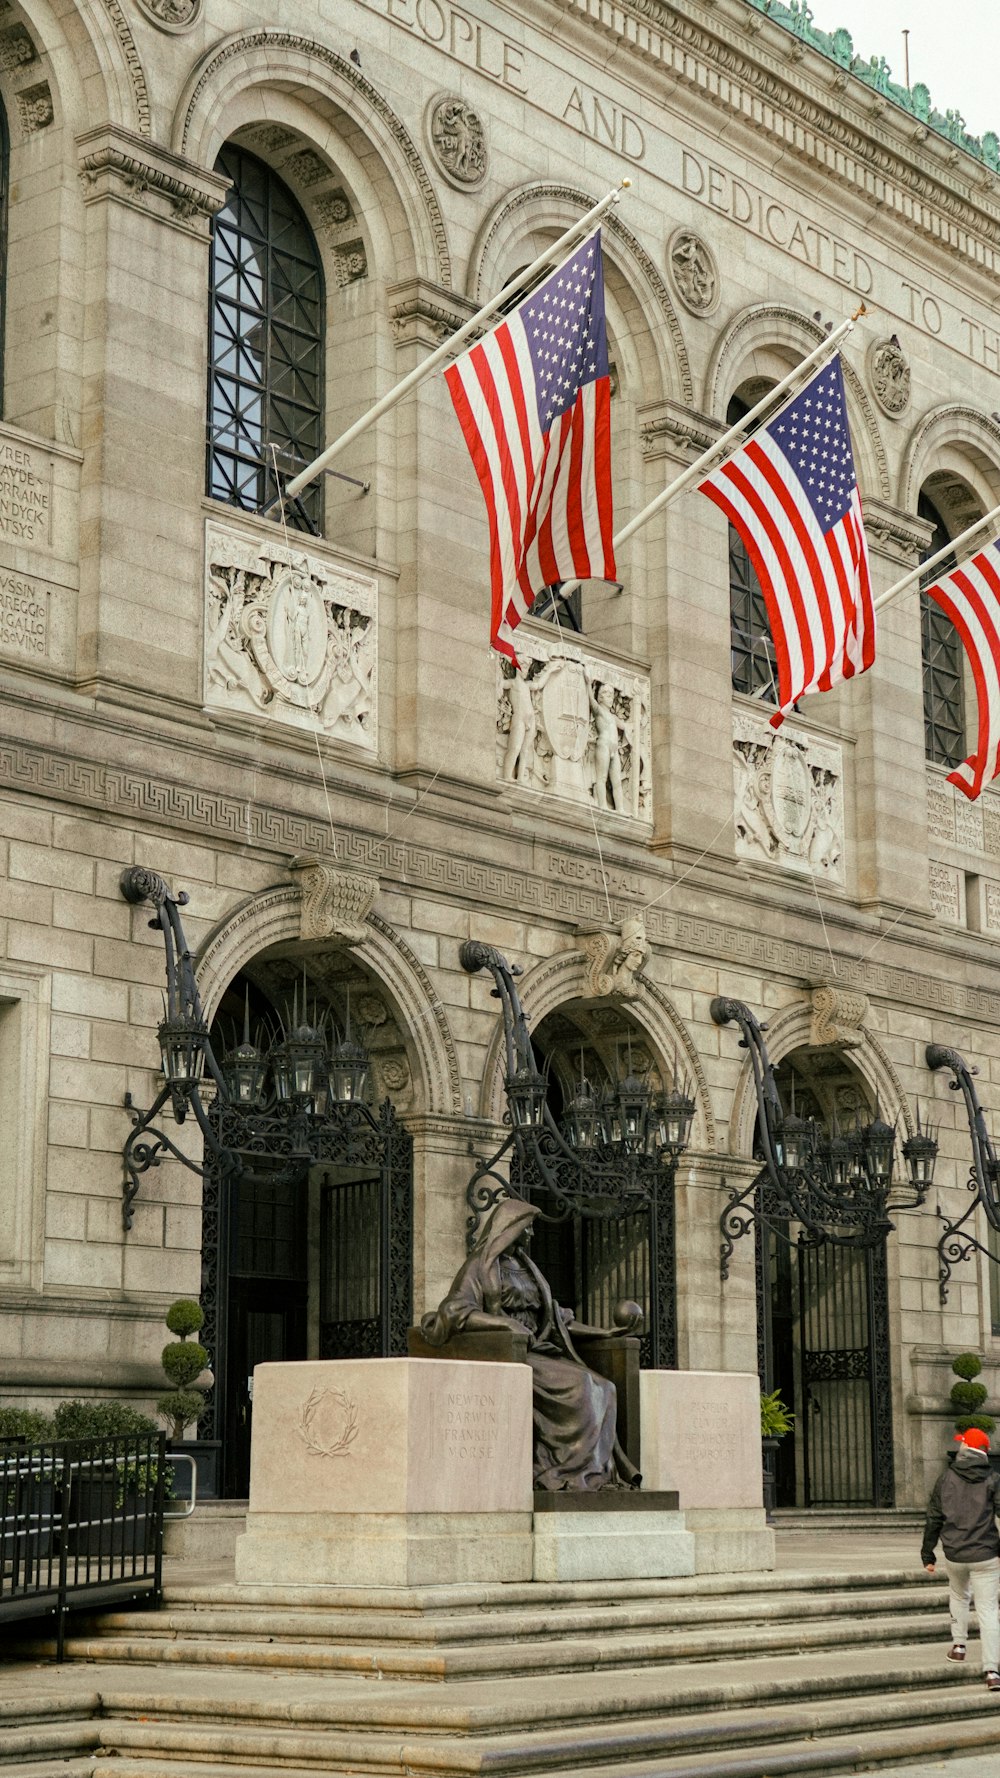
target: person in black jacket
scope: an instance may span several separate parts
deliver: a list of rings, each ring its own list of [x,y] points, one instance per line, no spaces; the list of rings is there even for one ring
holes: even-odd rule
[[[958,1450],[949,1453],[947,1465],[933,1487],[928,1507],[920,1558],[928,1572],[935,1572],[935,1549],[940,1538],[949,1579],[952,1644],[946,1657],[953,1662],[964,1662],[970,1603],[974,1600],[979,1626],[982,1665],[988,1689],[1000,1692],[1000,1536],[997,1525],[999,1478],[991,1471],[988,1458],[989,1436],[975,1427],[957,1436]]]

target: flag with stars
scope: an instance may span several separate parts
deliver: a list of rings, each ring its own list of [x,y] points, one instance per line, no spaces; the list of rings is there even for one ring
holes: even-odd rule
[[[720,507],[743,540],[758,577],[768,611],[778,673],[778,710],[770,719],[776,729],[800,696],[827,689],[868,669],[875,656],[875,626],[867,548],[847,417],[842,368],[839,355],[818,371],[803,388],[700,484],[701,491]]]
[[[599,228],[507,317],[445,372],[446,381],[486,502],[490,528],[492,645],[517,664],[511,634],[545,586],[569,579],[615,579],[610,460],[610,394],[600,233]]]

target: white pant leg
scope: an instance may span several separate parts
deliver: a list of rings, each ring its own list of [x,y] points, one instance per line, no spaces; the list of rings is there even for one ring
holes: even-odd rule
[[[952,1562],[946,1557],[944,1564],[949,1580],[950,1587],[949,1604],[951,1619],[952,1643],[965,1644],[968,1638],[968,1622],[972,1591],[969,1565]]]
[[[984,1672],[1000,1670],[1000,1556],[989,1560],[969,1565],[968,1571],[979,1627],[982,1667]]]

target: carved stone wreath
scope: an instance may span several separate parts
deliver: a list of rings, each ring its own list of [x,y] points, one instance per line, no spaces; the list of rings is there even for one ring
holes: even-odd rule
[[[426,129],[429,142],[439,168],[450,182],[466,190],[478,188],[486,178],[489,159],[485,128],[480,114],[461,97],[451,92],[435,97],[428,106]]]
[[[136,0],[140,11],[153,24],[166,32],[179,33],[188,30],[196,23],[202,9],[202,0]]]
[[[895,336],[872,343],[868,355],[869,382],[876,400],[886,414],[894,418],[903,414],[910,404],[911,378],[910,365]]]
[[[690,229],[678,229],[670,238],[667,248],[667,264],[672,284],[681,301],[691,313],[702,316],[712,313],[718,305],[720,294],[720,279],[717,265],[712,251],[701,237]]]
[[[330,1458],[351,1455],[350,1447],[358,1435],[358,1412],[356,1403],[345,1391],[332,1387],[313,1390],[302,1407],[297,1428],[298,1435],[309,1450],[315,1454]]]

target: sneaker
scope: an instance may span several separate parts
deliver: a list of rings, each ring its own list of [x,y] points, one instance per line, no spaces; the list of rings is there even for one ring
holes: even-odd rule
[[[956,1643],[947,1651],[946,1657],[949,1661],[956,1662],[964,1662],[966,1658],[966,1648],[964,1644]]]
[[[987,1689],[993,1692],[1000,1692],[1000,1672],[993,1670],[988,1670],[985,1674],[985,1681]]]

